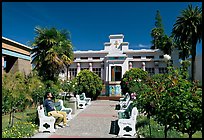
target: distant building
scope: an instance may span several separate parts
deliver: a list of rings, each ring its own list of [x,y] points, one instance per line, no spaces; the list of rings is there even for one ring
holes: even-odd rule
[[[121,79],[126,71],[132,68],[140,68],[146,71],[150,74],[165,73],[167,69],[167,65],[165,61],[164,63],[163,56],[165,54],[158,49],[153,50],[149,49],[133,50],[129,48],[129,43],[123,41],[125,35],[120,34],[116,35],[110,35],[109,37],[110,41],[104,43],[104,50],[96,51],[89,50],[87,51],[74,51],[74,62],[70,66],[67,73],[66,69],[62,70],[59,76],[64,80],[67,79],[68,74],[68,79],[72,79],[77,76],[77,75],[81,70],[86,69],[90,70],[97,74],[102,80],[105,85],[105,92],[101,95],[112,96],[121,96],[121,89],[120,85]],[[179,62],[178,56],[178,52],[174,51],[171,56],[173,61],[174,65],[178,66]]]
[[[30,54],[31,48],[27,46],[9,39],[4,37],[2,37],[2,76],[4,72],[7,73],[14,73],[18,71],[24,72],[26,75],[30,73],[32,69],[31,62],[31,58]]]
[[[195,80],[198,80],[202,82],[202,54],[197,54],[195,60]],[[191,70],[191,65],[189,68],[189,73],[190,77],[192,77]],[[190,59],[189,59],[190,61],[192,60]],[[191,63],[192,65],[192,62]]]

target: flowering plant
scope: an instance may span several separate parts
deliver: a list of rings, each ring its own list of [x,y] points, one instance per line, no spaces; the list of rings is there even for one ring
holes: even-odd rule
[[[131,99],[135,99],[134,100],[136,99],[136,95],[138,94],[134,93],[131,93]]]

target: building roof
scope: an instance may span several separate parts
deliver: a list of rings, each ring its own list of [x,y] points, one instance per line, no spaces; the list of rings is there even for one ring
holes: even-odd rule
[[[107,54],[109,52],[104,50],[97,51],[89,50],[87,51],[74,51],[74,54],[79,54],[92,53],[103,53]]]
[[[4,39],[5,40],[13,43],[24,47],[28,49],[32,50],[32,48],[20,43],[15,41],[2,36],[2,43]]]
[[[137,53],[142,52],[147,53],[148,52],[152,52],[152,53],[160,51],[159,49],[153,49],[155,50],[150,49],[146,49],[136,50],[131,49],[123,51],[126,53]]]

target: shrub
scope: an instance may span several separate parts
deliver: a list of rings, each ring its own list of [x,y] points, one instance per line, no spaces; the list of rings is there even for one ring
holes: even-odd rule
[[[20,72],[16,72],[15,74],[10,73],[8,74],[4,74],[2,79],[2,92],[3,90],[2,97],[3,101],[1,102],[3,103],[2,110],[5,111],[1,113],[5,113],[12,112],[17,109],[22,111],[24,110],[26,106],[30,105],[30,104],[33,100],[31,96],[31,92],[27,89],[29,89],[26,82],[27,82],[24,74]]]
[[[21,138],[30,137],[35,134],[35,130],[36,131],[38,127],[37,125],[33,124],[30,122],[16,122],[13,127],[4,129],[2,132],[2,138]]]
[[[169,72],[162,85],[164,90],[157,94],[161,94],[160,98],[157,101],[156,109],[157,113],[155,119],[156,117],[157,122],[165,126],[165,136],[167,135],[167,131],[172,127],[173,127],[177,130],[183,133],[188,133],[190,138],[197,131],[201,130],[202,126],[202,123],[198,123],[202,121],[202,96],[203,95],[198,92],[197,83],[191,83],[191,82],[187,80],[189,75],[185,75],[184,70],[180,69],[176,69],[172,67],[169,67]]]
[[[27,87],[29,91],[30,93],[31,91],[32,100],[33,98],[33,103],[35,104],[42,100],[44,96],[46,87],[45,88],[45,84],[42,81],[42,77],[40,77],[38,76],[36,71],[33,71],[27,78]]]
[[[136,126],[138,135],[142,136],[146,138],[163,138],[165,137],[163,131],[164,131],[164,127],[163,126],[158,124],[152,117],[150,120],[150,122],[152,127],[152,131],[151,135],[148,134],[150,134],[148,126],[149,122],[147,118],[148,117],[142,116],[138,116],[137,118],[137,122],[138,121]],[[173,129],[168,132],[168,138],[182,138],[181,133],[178,132],[174,129]]]
[[[125,72],[121,81],[121,85],[122,93],[124,96],[127,92],[128,93],[130,94],[135,92],[136,94],[140,92],[143,88],[142,86],[146,80],[147,76],[148,76],[148,72],[142,70],[142,69],[137,68],[134,68],[130,69],[131,70]]]
[[[84,70],[80,71],[80,72],[75,79],[76,85],[74,90],[76,94],[82,94],[83,92],[87,95],[85,96],[93,99],[96,99],[98,95],[100,95],[102,88],[102,81],[98,75],[88,70]]]
[[[61,83],[61,89],[65,92],[69,92],[67,93],[72,92],[74,91],[75,81],[76,80],[72,80],[66,81],[66,80]]]
[[[46,84],[46,89],[44,93],[49,92],[51,92],[54,99],[54,100],[58,98],[59,98],[60,86],[61,88],[60,83],[59,81],[54,81],[56,82],[49,80],[45,81],[44,82],[45,86]],[[45,96],[44,99],[46,98]]]

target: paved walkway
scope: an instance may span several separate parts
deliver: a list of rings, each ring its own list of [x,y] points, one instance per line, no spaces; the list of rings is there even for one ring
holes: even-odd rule
[[[117,111],[115,110],[115,106],[118,102],[119,101],[99,100],[95,100],[97,101],[92,101],[92,104],[87,106],[85,109],[78,109],[74,115],[72,120],[71,120],[67,123],[71,126],[70,127],[57,129],[55,133],[38,133],[31,138],[116,138],[117,136],[113,134],[109,134],[110,132],[111,121],[113,121],[117,120]]]

